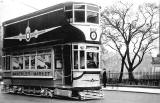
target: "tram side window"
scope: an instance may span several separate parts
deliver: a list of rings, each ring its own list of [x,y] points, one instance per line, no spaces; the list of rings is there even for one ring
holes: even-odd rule
[[[66,7],[65,5],[65,10],[72,10],[72,5],[67,5]]]
[[[46,54],[45,57],[45,64],[47,67],[47,69],[51,69],[51,54]]]
[[[80,69],[85,69],[85,56],[84,58],[85,54],[84,56],[85,52],[84,51],[80,51]]]
[[[36,59],[37,65],[37,69],[51,69],[51,49],[41,49],[43,50],[38,50],[37,54],[38,53],[39,54],[35,57],[38,57]]]
[[[72,11],[66,11],[65,13],[67,21],[70,23],[74,22],[73,21],[73,15]]]
[[[18,70],[20,68],[19,63],[19,57],[13,57],[12,60],[12,66],[13,70]]]
[[[38,55],[37,58],[37,69],[45,69],[45,67],[44,56],[42,55]]]
[[[35,69],[35,55],[32,55],[31,58],[31,69]]]
[[[98,68],[99,66],[99,54],[94,52],[87,52],[87,68]]]
[[[54,48],[55,52],[55,69],[62,69],[63,65],[62,58],[62,46],[57,46]]]
[[[78,69],[78,51],[74,51],[74,55],[73,53],[74,57],[74,69]]]
[[[6,59],[6,70],[10,70],[10,56],[7,56]]]
[[[2,58],[3,60],[3,69],[6,70],[10,70],[10,56],[7,56]]]
[[[73,14],[72,9],[73,11],[72,5],[69,5],[65,6],[65,14],[66,18],[69,23],[73,22]]]
[[[25,69],[29,69],[29,56],[24,56],[24,59]]]
[[[51,69],[51,54],[41,54],[37,56],[37,69]]]
[[[6,66],[6,57],[4,55],[2,58],[2,69],[5,70]]]
[[[56,67],[55,65],[56,69],[62,69],[62,60],[60,59],[59,59],[55,60]]]
[[[20,56],[19,59],[19,69],[23,69],[23,56]]]

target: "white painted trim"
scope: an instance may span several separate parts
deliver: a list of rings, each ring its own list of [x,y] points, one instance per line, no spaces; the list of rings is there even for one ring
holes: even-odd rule
[[[13,78],[54,78],[51,76],[10,76]]]
[[[6,26],[17,23],[23,21],[37,17],[47,14],[58,11],[63,10],[63,8],[60,8],[58,9],[44,13],[34,16],[24,19],[14,22],[3,25]]]

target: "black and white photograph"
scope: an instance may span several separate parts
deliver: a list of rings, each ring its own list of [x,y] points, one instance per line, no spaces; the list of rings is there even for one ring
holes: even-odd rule
[[[160,103],[160,0],[0,0],[0,103],[81,103]]]

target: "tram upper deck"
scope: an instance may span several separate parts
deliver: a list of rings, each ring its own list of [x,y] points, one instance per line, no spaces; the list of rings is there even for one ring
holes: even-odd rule
[[[85,3],[73,2],[66,2],[68,3],[63,3],[41,10],[22,16],[11,20],[9,20],[3,23],[4,31],[4,38],[3,49],[7,49],[9,48],[11,49],[26,46],[38,44],[38,45],[51,42],[57,42],[61,43],[72,42],[85,42],[90,41],[99,42],[100,35],[99,20],[99,8],[97,5]]]

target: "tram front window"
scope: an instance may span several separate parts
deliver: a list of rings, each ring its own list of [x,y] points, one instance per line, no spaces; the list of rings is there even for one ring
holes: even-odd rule
[[[83,11],[75,11],[75,22],[85,22],[85,12]]]
[[[87,68],[98,68],[99,66],[99,54],[95,52],[87,52]]]
[[[99,13],[89,11],[87,11],[87,22],[92,23],[96,23],[97,25],[99,21],[98,14]]]
[[[75,22],[85,22],[85,5],[74,5],[74,12],[75,16],[74,14],[75,18]]]
[[[77,23],[90,23],[99,24],[99,8],[97,6],[93,5],[87,5],[73,4],[75,5],[71,5],[65,6],[65,12],[66,20],[70,23],[74,22]]]
[[[99,22],[99,8],[95,6],[87,5],[87,22],[91,23],[95,23],[98,24]]]

